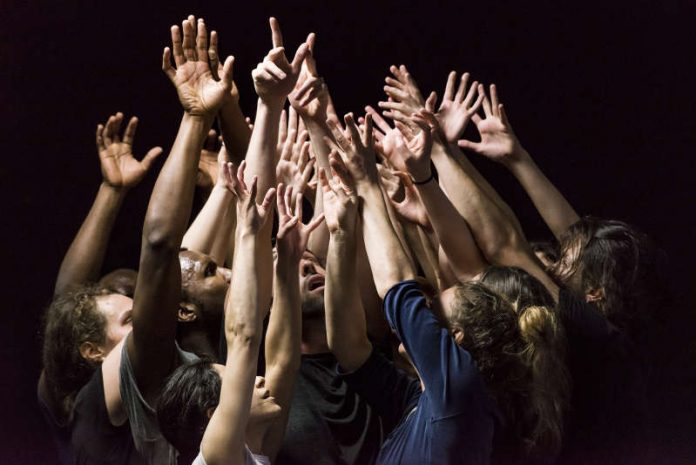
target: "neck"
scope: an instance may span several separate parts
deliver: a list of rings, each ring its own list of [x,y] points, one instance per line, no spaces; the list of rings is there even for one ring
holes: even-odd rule
[[[245,430],[245,442],[250,451],[255,454],[264,454],[262,449],[265,436],[269,428],[268,422],[254,422],[250,419]]]
[[[303,318],[302,323],[302,331],[301,354],[313,354],[330,352],[327,341],[326,332],[326,326],[324,317],[323,315],[319,317],[312,316]]]
[[[200,357],[208,357],[216,359],[218,355],[218,349],[216,345],[202,328],[189,328],[181,329],[181,326],[177,336],[177,341],[179,345],[183,350],[194,353]]]

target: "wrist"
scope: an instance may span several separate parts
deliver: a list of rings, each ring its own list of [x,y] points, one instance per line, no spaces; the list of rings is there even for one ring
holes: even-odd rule
[[[504,158],[502,162],[510,171],[514,172],[521,167],[527,165],[533,161],[529,153],[522,146],[518,145],[511,151],[510,155]]]
[[[100,184],[99,190],[109,195],[120,198],[125,196],[130,189],[130,186],[115,186],[111,184],[104,180]]]

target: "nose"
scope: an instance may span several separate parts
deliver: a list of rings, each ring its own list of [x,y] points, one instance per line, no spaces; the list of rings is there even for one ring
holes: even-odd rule
[[[301,264],[300,272],[302,277],[315,273],[315,269],[313,264],[311,261],[307,260],[303,260],[302,259]]]
[[[265,378],[261,376],[257,376],[255,380],[255,386],[256,388],[260,388],[264,387],[265,383]]]
[[[227,268],[219,267],[218,268],[219,272],[220,272],[225,280],[228,284],[231,282],[231,270]]]

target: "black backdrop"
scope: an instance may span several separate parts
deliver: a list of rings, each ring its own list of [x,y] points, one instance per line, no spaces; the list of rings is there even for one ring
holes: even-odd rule
[[[3,285],[4,296],[0,383],[0,463],[55,463],[54,453],[35,404],[35,383],[38,375],[40,314],[49,300],[60,260],[93,200],[100,178],[93,137],[95,125],[116,111],[141,117],[136,142],[137,155],[154,145],[171,146],[181,111],[174,91],[160,70],[162,48],[169,44],[169,27],[191,13],[201,16],[220,33],[221,53],[236,55],[235,75],[245,113],[253,116],[255,101],[249,73],[271,45],[266,18],[273,14],[280,19],[288,48],[293,50],[309,31],[317,32],[317,65],[331,88],[339,112],[361,112],[363,105],[381,100],[383,79],[390,64],[407,63],[423,90],[442,91],[448,70],[470,71],[475,79],[497,83],[512,123],[522,141],[579,212],[632,221],[657,239],[670,254],[669,274],[678,300],[664,327],[656,328],[661,340],[653,386],[654,426],[659,463],[691,463],[696,458],[694,345],[690,326],[696,322],[687,292],[692,289],[694,250],[692,150],[694,142],[693,41],[694,6],[686,2],[614,2],[610,5],[549,1],[533,2],[377,2],[258,2],[244,6],[239,2],[96,2],[26,2],[4,0],[0,9],[1,145],[0,185],[2,189]],[[152,174],[128,196],[114,231],[105,269],[137,266],[142,217],[156,175]],[[531,239],[550,236],[523,192],[499,166],[477,159],[473,160],[515,209]]]

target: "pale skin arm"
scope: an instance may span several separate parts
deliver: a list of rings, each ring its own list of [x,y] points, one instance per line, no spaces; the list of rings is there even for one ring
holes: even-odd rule
[[[233,210],[233,194],[225,180],[223,167],[228,160],[227,149],[223,146],[218,155],[218,174],[216,182],[205,204],[187,231],[182,241],[182,247],[208,255],[219,265],[223,266],[227,257],[229,243],[227,239],[232,235],[236,217]]]
[[[411,116],[411,124],[403,128],[404,136],[407,140],[408,151],[406,155],[405,165],[413,179],[418,180],[415,184],[441,246],[458,280],[464,282],[472,279],[486,269],[487,264],[483,258],[472,236],[467,222],[457,211],[434,179],[430,161],[430,155],[432,144],[432,139],[437,123],[432,113],[422,111]]]
[[[280,183],[276,200],[279,219],[279,228],[276,236],[278,253],[275,271],[273,301],[265,343],[266,369],[266,386],[282,410],[281,416],[273,422],[263,440],[261,452],[273,462],[282,444],[293,394],[294,384],[300,365],[302,322],[299,283],[299,263],[311,233],[323,220],[323,216],[314,219],[307,225],[302,224],[302,193],[294,194],[293,188],[286,188]]]
[[[109,117],[106,125],[98,125],[96,133],[96,142],[99,155],[103,179],[91,209],[70,246],[61,264],[54,291],[55,296],[89,282],[98,280],[111,232],[117,215],[128,191],[142,180],[155,160],[163,151],[160,147],[152,148],[140,162],[132,155],[132,147],[138,121],[136,117],[131,118],[121,140],[120,129],[124,117],[121,112]]]
[[[335,174],[329,181],[325,172],[320,172],[320,183],[324,198],[325,212],[330,238],[326,264],[326,278],[325,301],[327,341],[330,349],[344,370],[353,371],[363,365],[372,352],[372,346],[367,335],[367,323],[359,294],[354,291],[358,284],[355,259],[358,246],[357,230],[358,208],[358,198],[354,183],[345,166],[335,154],[330,161]]]
[[[232,278],[225,307],[225,334],[227,345],[227,356],[220,394],[220,401],[209,421],[201,442],[201,452],[208,465],[244,465],[245,459],[246,429],[250,411],[263,325],[265,295],[261,295],[258,259],[260,237],[258,233],[272,215],[272,204],[275,189],[268,190],[261,205],[256,204],[258,178],[254,176],[248,189],[244,181],[244,161],[235,175],[232,164],[225,165],[225,174],[237,199],[237,213],[239,220],[235,233],[236,249],[232,271]]]
[[[402,281],[415,278],[416,274],[402,246],[395,233],[389,218],[386,205],[379,185],[372,132],[372,118],[370,114],[366,115],[365,131],[360,132],[351,114],[345,116],[347,130],[343,130],[337,121],[330,121],[330,125],[342,158],[349,172],[356,181],[357,191],[363,202],[362,214],[363,236],[369,262],[372,269],[375,286],[380,297],[383,298],[392,286]]]
[[[291,63],[286,56],[279,24],[275,18],[270,18],[273,48],[251,74],[258,97],[257,112],[246,158],[248,164],[247,181],[252,174],[258,176],[259,188],[262,192],[276,185],[275,166],[280,116],[287,96],[292,90],[298,78],[302,62],[307,52],[307,45],[303,43],[298,48]],[[271,295],[272,277],[271,222],[260,233],[264,239],[260,243],[261,249],[261,287],[264,295]]]
[[[574,223],[581,219],[570,204],[539,168],[529,154],[522,146],[513,131],[506,114],[503,105],[499,101],[495,85],[490,85],[490,102],[487,96],[484,101],[484,108],[485,118],[475,117],[474,121],[481,136],[481,142],[474,142],[466,140],[459,140],[459,146],[485,156],[506,166],[522,185],[549,228],[557,239]],[[486,93],[481,86],[480,93]]]
[[[177,314],[181,293],[181,274],[178,255],[181,242],[187,226],[192,204],[198,163],[202,145],[224,96],[231,86],[233,58],[228,56],[219,82],[214,79],[208,66],[206,26],[200,19],[196,28],[190,19],[183,22],[183,41],[178,26],[172,26],[172,40],[176,69],[171,66],[171,51],[166,47],[163,56],[163,69],[176,88],[185,111],[179,131],[169,156],[155,184],[145,219],[139,271],[133,309],[133,332],[128,339],[127,350],[132,363],[138,385],[146,400],[151,403],[156,397],[162,382],[174,367],[174,354]]]

